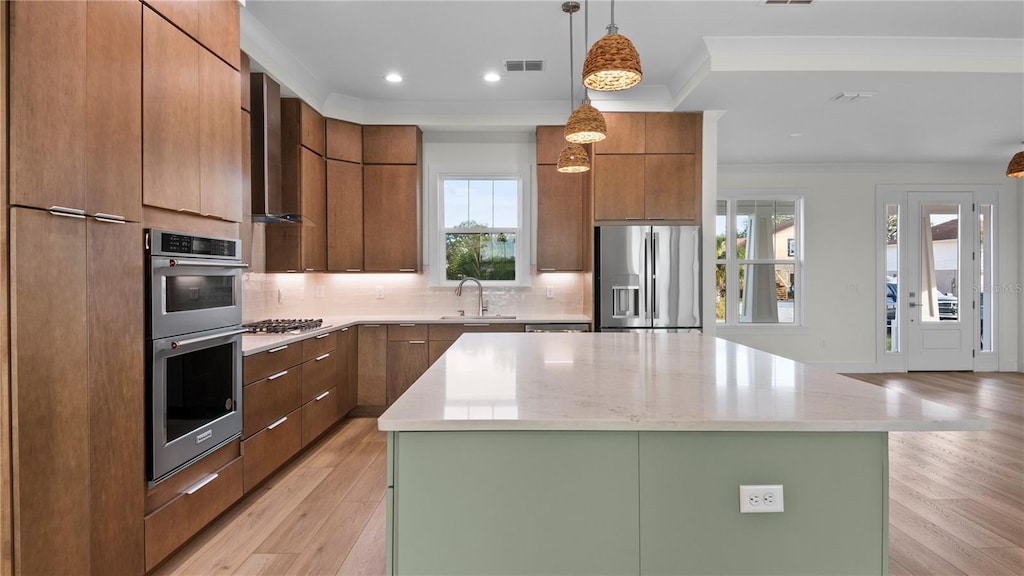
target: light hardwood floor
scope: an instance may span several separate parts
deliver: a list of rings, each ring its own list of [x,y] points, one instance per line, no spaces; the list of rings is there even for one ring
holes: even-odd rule
[[[914,373],[910,374],[859,374],[852,377],[968,410],[992,420],[993,430],[980,432],[894,433],[890,435],[890,575],[971,576],[1024,575],[1024,374],[998,373]],[[349,419],[266,482],[156,570],[155,575],[367,575],[384,575],[385,473],[385,434],[376,430],[375,418]]]

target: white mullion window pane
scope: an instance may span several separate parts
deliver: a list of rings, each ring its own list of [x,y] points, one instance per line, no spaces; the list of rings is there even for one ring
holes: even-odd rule
[[[450,229],[455,228],[469,220],[469,182],[466,180],[450,180],[446,179],[443,181],[444,199],[444,225],[446,229]]]
[[[516,281],[517,244],[519,217],[519,180],[510,178],[444,178],[444,226],[441,236],[443,248],[444,279],[453,281],[472,276],[483,281]]]

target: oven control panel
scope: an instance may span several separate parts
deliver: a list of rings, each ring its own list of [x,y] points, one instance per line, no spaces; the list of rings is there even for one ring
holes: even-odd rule
[[[154,229],[149,231],[147,246],[151,255],[172,256],[191,256],[210,257],[222,259],[240,259],[240,240],[197,236],[193,235]]]

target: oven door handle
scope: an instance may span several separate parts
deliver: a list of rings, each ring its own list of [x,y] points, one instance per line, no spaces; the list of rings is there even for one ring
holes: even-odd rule
[[[247,332],[247,329],[239,329],[231,331],[189,339],[173,341],[171,344],[172,348],[190,345],[216,339],[242,334]]]
[[[184,258],[163,258],[154,258],[153,269],[166,268],[189,267],[241,268],[249,268],[249,264],[244,262],[211,260]]]

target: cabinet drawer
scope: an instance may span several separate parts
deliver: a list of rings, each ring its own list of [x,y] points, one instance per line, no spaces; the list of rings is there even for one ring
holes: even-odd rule
[[[301,344],[303,362],[308,361],[320,356],[325,353],[335,350],[337,345],[337,332],[331,332],[323,334],[303,340]]]
[[[247,438],[258,432],[270,424],[301,406],[302,368],[294,367],[288,370],[280,372],[243,388],[243,437]]]
[[[462,333],[491,332],[524,332],[524,324],[473,322],[474,323],[452,324],[431,324],[429,330],[429,340],[456,340]]]
[[[428,340],[428,324],[398,324],[398,325],[388,325],[388,341]]]
[[[301,347],[300,342],[276,347],[264,352],[243,357],[243,377],[246,384],[252,383],[299,364],[301,360]]]
[[[303,405],[301,414],[302,434],[302,444],[304,447],[338,421],[338,403],[336,398],[337,388],[332,388],[321,393],[309,402]]]
[[[300,410],[295,410],[265,429],[242,442],[242,453],[244,460],[243,488],[246,493],[273,472],[301,449],[301,421]]]
[[[338,355],[337,351],[331,351],[323,354],[301,365],[302,380],[301,387],[302,392],[301,397],[302,404],[308,402],[321,393],[337,385],[337,361]]]
[[[144,519],[146,571],[150,570],[235,502],[242,497],[243,465],[242,458],[237,458],[215,472],[216,476],[211,480],[207,480],[214,475],[207,476],[185,490],[182,494],[148,516]],[[199,486],[191,494],[187,492]]]

